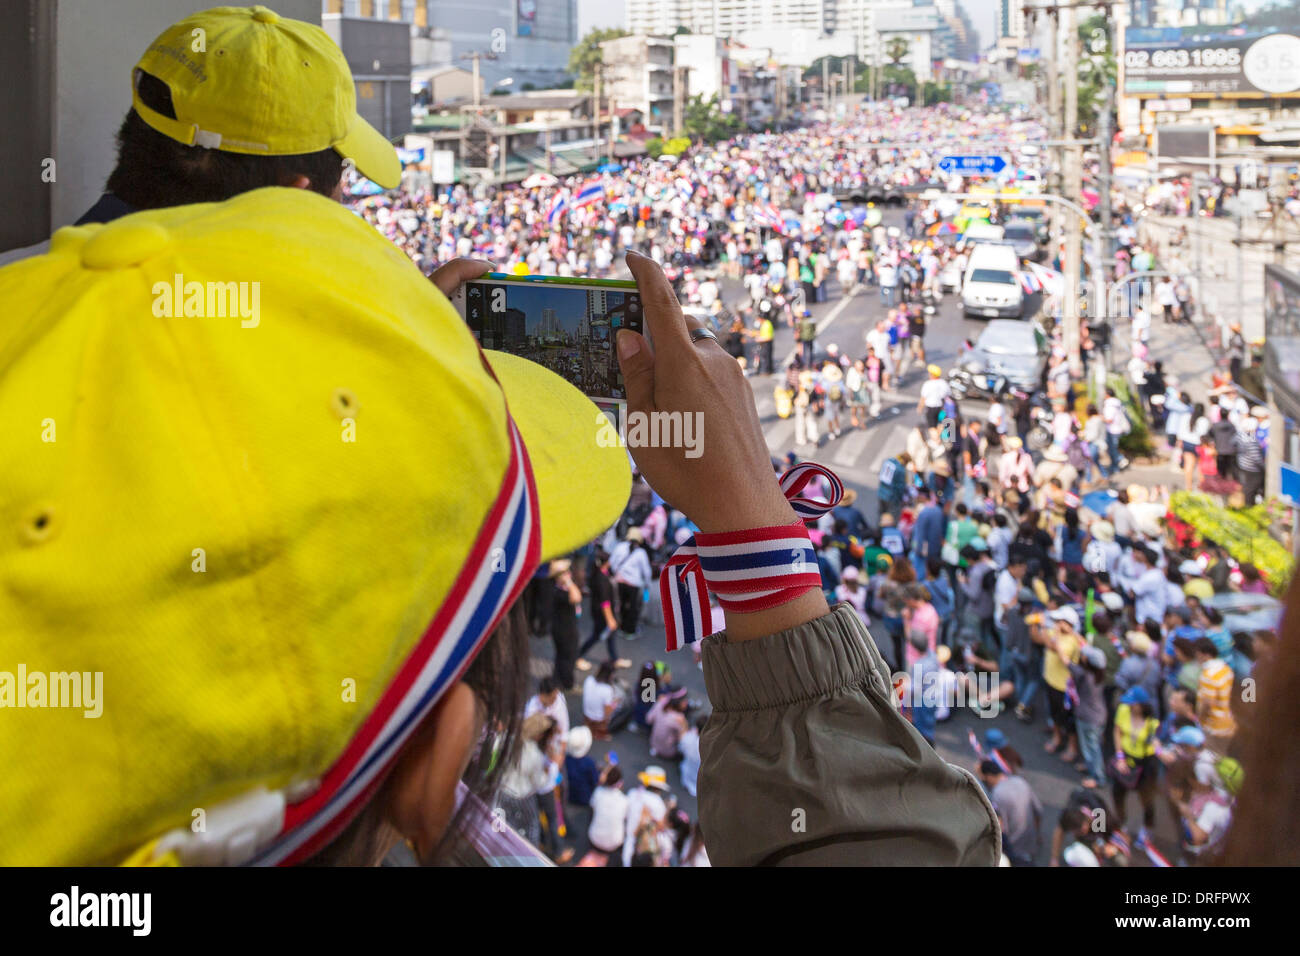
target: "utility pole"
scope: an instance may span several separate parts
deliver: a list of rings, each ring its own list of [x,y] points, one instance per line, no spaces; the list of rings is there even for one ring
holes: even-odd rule
[[[1081,283],[1081,246],[1082,236],[1077,224],[1070,223],[1067,230],[1065,247],[1063,319],[1065,344],[1072,377],[1082,376],[1082,363],[1080,354],[1079,291]],[[1066,6],[1060,9],[1060,24],[1064,42],[1064,114],[1062,118],[1062,136],[1073,137],[1077,132],[1078,121],[1077,112],[1077,47],[1078,39],[1074,26],[1074,7]],[[1081,198],[1082,152],[1080,147],[1074,146],[1065,150],[1065,195],[1077,201]],[[1094,283],[1103,281],[1100,276],[1093,276]]]
[[[600,153],[600,119],[601,97],[601,84],[604,64],[598,61],[594,66],[594,92],[593,115],[593,159],[598,162]]]
[[[822,109],[829,111],[829,57],[823,57],[822,82],[821,90],[822,94]]]
[[[682,135],[683,121],[683,96],[684,92],[682,79],[682,75],[688,68],[682,65],[673,65],[673,136],[678,137]]]
[[[1101,220],[1100,237],[1102,266],[1109,270],[1113,261],[1113,215],[1111,191],[1112,175],[1113,112],[1115,107],[1116,90],[1109,79],[1105,77],[1103,103],[1098,125],[1099,182],[1101,205]],[[1099,67],[1105,76],[1105,57],[1114,55],[1115,41],[1112,37],[1112,21],[1113,7],[1106,7],[1106,41]]]

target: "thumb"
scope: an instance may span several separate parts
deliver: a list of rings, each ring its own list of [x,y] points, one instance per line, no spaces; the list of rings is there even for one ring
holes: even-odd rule
[[[624,329],[619,331],[616,338],[616,347],[620,368],[623,374],[629,408],[634,410],[649,411],[654,409],[654,358],[644,337],[636,332]]]

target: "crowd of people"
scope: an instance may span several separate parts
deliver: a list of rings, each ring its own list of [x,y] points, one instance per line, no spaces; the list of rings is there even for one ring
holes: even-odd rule
[[[1034,120],[940,108],[866,111],[844,126],[751,136],[665,160],[635,159],[603,177],[597,198],[575,206],[581,178],[525,188],[412,190],[357,201],[354,208],[427,269],[454,256],[481,256],[510,273],[610,276],[628,249],[663,263],[682,302],[712,316],[722,344],[750,374],[774,376],[778,412],[796,418],[796,449],[807,451],[879,416],[883,397],[920,372],[919,424],[878,474],[878,519],[869,522],[852,491],[812,532],[827,599],[850,604],[898,674],[901,707],[927,740],[957,709],[951,701],[959,689],[979,708],[1047,728],[1046,747],[1080,783],[1051,829],[1050,865],[1125,865],[1136,852],[1163,866],[1152,833],[1160,800],[1178,824],[1180,852],[1187,861],[1212,850],[1227,828],[1239,779],[1233,748],[1235,688],[1271,650],[1271,634],[1231,634],[1214,597],[1262,587],[1260,573],[1216,548],[1181,550],[1163,532],[1168,491],[1131,483],[1092,501],[1088,492],[1114,486],[1131,463],[1123,448],[1139,414],[1187,488],[1259,496],[1268,418],[1240,398],[1237,365],[1199,403],[1149,354],[1152,326],[1193,320],[1196,282],[1173,262],[1178,278],[1134,283],[1131,360],[1123,370],[1133,399],[1108,388],[1090,396],[1070,367],[1058,323],[1060,293],[1044,303],[1050,355],[1039,390],[995,396],[982,418],[965,417],[940,367],[927,361],[925,337],[946,268],[963,273],[968,244],[949,239],[943,203],[932,194],[908,205],[903,227],[886,227],[878,210],[853,195],[879,183],[958,191],[933,165],[945,139],[1034,133]],[[673,796],[668,768],[677,767],[680,789],[694,797],[706,705],[675,684],[665,661],[645,660],[634,681],[626,650],[645,624],[641,617],[665,559],[696,529],[638,477],[624,518],[603,539],[540,572],[529,591],[533,631],[554,638],[554,668],[527,706],[523,763],[508,775],[509,819],[554,859],[567,862],[583,844],[586,865],[707,865],[701,833]],[[976,771],[1002,819],[1005,857],[1015,866],[1043,858],[1043,805],[1020,773],[1024,761],[995,726],[974,742]],[[825,300],[833,278],[842,293],[877,291],[885,311],[858,350],[819,345],[809,305]],[[1141,236],[1138,212],[1116,193],[1115,276],[1157,269],[1155,244]],[[597,764],[590,746],[629,733],[646,734],[652,764],[629,771],[613,751]],[[1084,368],[1112,348],[1110,329],[1083,329]],[[778,370],[772,344],[778,327],[790,328],[799,347]],[[1036,422],[1045,423],[1051,441],[1032,449],[1026,439]],[[743,284],[745,295],[728,303],[719,286],[724,277]],[[869,143],[910,137],[915,150],[877,149]],[[582,724],[571,728],[566,693],[581,699]],[[935,699],[906,693],[912,683],[944,688]],[[565,817],[584,820],[584,838],[566,837]],[[1047,254],[1047,266],[1061,268],[1060,249]],[[993,222],[1011,210],[991,202]]]

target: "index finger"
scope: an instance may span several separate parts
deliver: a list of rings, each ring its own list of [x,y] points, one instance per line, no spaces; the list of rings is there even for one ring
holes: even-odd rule
[[[630,250],[626,254],[625,261],[635,280],[643,301],[643,311],[655,352],[667,347],[690,348],[690,342],[680,305],[674,292],[662,269],[653,259]]]
[[[480,278],[494,269],[493,264],[486,261],[464,257],[460,257],[449,260],[430,275],[430,279],[446,296],[451,297],[462,282]]]

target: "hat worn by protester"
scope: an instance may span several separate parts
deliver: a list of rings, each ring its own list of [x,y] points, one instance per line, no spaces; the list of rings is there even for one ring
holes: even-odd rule
[[[1120,700],[1120,704],[1133,705],[1137,704],[1147,706],[1151,705],[1151,699],[1147,690],[1140,686],[1133,686],[1126,691],[1122,696]]]
[[[1129,647],[1132,652],[1140,656],[1148,656],[1153,648],[1153,643],[1151,637],[1144,631],[1133,630],[1126,633],[1126,640]]]
[[[1047,612],[1048,619],[1058,622],[1063,621],[1067,622],[1073,630],[1078,631],[1080,628],[1080,621],[1078,613],[1072,605],[1065,605],[1056,609]]]
[[[1192,747],[1198,749],[1205,745],[1205,736],[1202,730],[1195,726],[1187,725],[1174,732],[1171,739],[1174,744]]]
[[[638,779],[646,788],[655,790],[664,791],[668,790],[667,776],[665,771],[662,767],[651,765],[638,775]]]
[[[196,13],[167,28],[151,45],[134,68],[132,91],[133,109],[152,129],[184,145],[258,156],[290,156],[332,149],[378,185],[394,189],[401,181],[401,164],[391,143],[357,113],[354,80],[342,50],[318,25],[283,17],[261,5],[250,7],[222,6]],[[169,88],[175,119],[146,106],[137,90],[142,72],[160,80]],[[203,50],[194,50],[196,34],[204,37]]]
[[[590,751],[594,738],[592,730],[584,725],[572,728],[569,732],[567,740],[567,754],[576,759],[580,759],[586,756]]]
[[[0,792],[0,865],[289,862],[305,860],[333,839],[366,802],[413,732],[464,672],[543,559],[569,554],[616,521],[631,491],[626,454],[595,438],[596,405],[558,376],[521,358],[480,349],[462,318],[410,260],[343,205],[311,191],[271,186],[219,203],[160,209],[56,232],[49,253],[1,269],[0,404],[18,421],[51,422],[56,442],[19,428],[0,430],[0,628],[9,660],[24,662],[29,673],[102,673],[102,719],[86,719],[80,709],[5,708],[0,729],[8,776]],[[233,315],[159,315],[183,275],[185,304],[210,312],[216,283],[259,282],[255,327]],[[194,807],[207,810],[208,834],[189,830]],[[584,492],[574,496],[579,461]]]
[[[1089,645],[1085,645],[1080,650],[1080,656],[1088,665],[1094,668],[1100,669],[1106,667],[1106,657],[1104,652],[1100,648]]]

